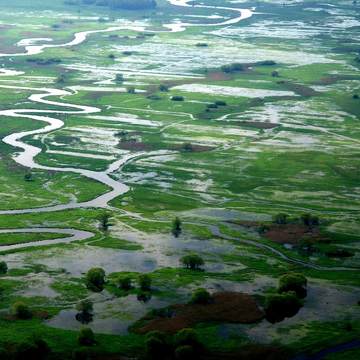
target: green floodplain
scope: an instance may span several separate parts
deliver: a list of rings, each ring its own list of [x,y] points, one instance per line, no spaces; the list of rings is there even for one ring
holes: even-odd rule
[[[249,359],[264,360],[301,359],[351,360],[360,358],[360,3],[350,0],[238,0],[208,0],[191,2],[186,0],[126,1],[0,0],[0,339],[0,359]]]

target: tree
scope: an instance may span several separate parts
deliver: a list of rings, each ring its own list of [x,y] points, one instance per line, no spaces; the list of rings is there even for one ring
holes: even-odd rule
[[[199,270],[201,266],[203,266],[205,263],[203,259],[198,255],[194,254],[189,254],[191,255],[187,255],[181,258],[180,261],[187,269],[195,270]]]
[[[176,217],[175,218],[172,223],[172,234],[176,237],[177,237],[181,234],[182,230],[182,223],[180,219],[181,218]]]
[[[272,323],[279,322],[283,320],[287,317],[292,317],[296,315],[299,310],[303,305],[302,301],[298,298],[295,292],[287,292],[280,294],[272,294],[267,296],[265,303],[265,308],[266,318]]]
[[[284,213],[279,213],[274,216],[273,220],[276,224],[283,225],[287,224],[288,215]]]
[[[99,221],[100,223],[99,225],[100,229],[104,231],[108,231],[109,227],[113,224],[110,223],[111,215],[109,213],[105,212],[106,213],[102,213],[99,217]]]
[[[281,293],[292,291],[296,293],[296,295],[300,298],[305,298],[307,293],[306,289],[307,285],[307,281],[306,277],[299,273],[289,273],[280,277],[279,281],[278,292]]]
[[[78,337],[78,341],[80,345],[85,346],[91,346],[95,344],[95,336],[93,332],[90,328],[86,328],[86,327],[80,330]]]
[[[131,289],[132,287],[132,279],[128,276],[124,277],[122,277],[118,278],[118,284],[119,288],[126,291]]]
[[[6,262],[5,261],[1,261],[0,264],[0,274],[6,274],[8,271],[8,267]]]
[[[123,74],[119,73],[117,75],[116,73],[115,81],[118,83],[122,83],[124,81],[124,77]]]
[[[206,289],[200,288],[193,292],[192,297],[190,302],[193,304],[200,304],[205,305],[211,303],[212,298],[210,294]]]
[[[151,286],[152,280],[150,276],[146,274],[143,274],[139,276],[138,281],[139,286],[142,291],[147,291],[151,290]]]
[[[87,288],[91,290],[96,292],[100,292],[103,290],[105,283],[105,271],[101,268],[92,268],[87,272],[85,281],[86,283]]]
[[[135,94],[136,92],[135,88],[133,87],[129,87],[125,90],[127,90],[127,93],[131,94]]]
[[[13,315],[20,319],[24,320],[32,318],[32,313],[28,306],[23,302],[19,301],[15,303],[14,303],[12,307],[12,311]]]
[[[114,54],[109,54],[108,57],[109,59],[114,60],[116,58]],[[118,73],[116,76],[117,78]]]
[[[92,321],[93,317],[93,303],[90,299],[86,299],[81,301],[77,304],[76,308],[79,312],[80,313],[76,314],[76,319],[83,324],[87,324]]]
[[[279,72],[278,71],[274,71],[271,73],[272,77],[279,77]]]

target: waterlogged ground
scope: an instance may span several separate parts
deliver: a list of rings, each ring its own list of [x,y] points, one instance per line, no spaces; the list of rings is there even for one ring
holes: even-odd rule
[[[94,300],[94,319],[88,326],[103,337],[113,351],[135,349],[141,340],[128,333],[128,326],[152,309],[188,300],[192,290],[201,286],[213,291],[241,291],[259,295],[275,287],[279,276],[289,270],[302,271],[309,279],[309,296],[298,315],[275,326],[265,321],[251,326],[207,325],[199,330],[200,335],[219,347],[236,348],[235,342],[283,343],[294,352],[317,349],[354,338],[360,327],[359,309],[360,225],[360,99],[359,47],[360,7],[350,1],[252,1],[206,0],[193,7],[181,0],[159,0],[158,8],[149,12],[108,12],[101,8],[64,5],[59,0],[48,4],[16,0],[3,8],[0,15],[0,183],[0,258],[8,263],[9,273],[0,280],[6,289],[1,308],[5,312],[15,300],[21,299],[31,306],[49,311],[50,318],[45,321],[32,320],[27,323],[50,337],[68,337],[82,326],[75,318],[77,301],[87,298]],[[320,251],[309,255],[288,244],[274,242],[259,234],[256,228],[235,225],[228,222],[268,222],[281,211],[295,218],[308,211],[321,218],[320,230],[333,248],[349,250],[353,256],[345,258],[330,258]],[[150,302],[137,301],[136,293],[119,293],[114,284],[117,275],[128,271],[133,278],[144,271],[152,276],[154,290]],[[95,295],[84,288],[84,274],[91,267],[104,267],[109,281],[105,292]],[[199,253],[207,261],[203,272],[193,274],[180,269],[179,257],[191,252]],[[112,214],[110,231],[105,233],[99,230],[98,216],[106,209]],[[176,215],[183,220],[183,231],[179,239],[171,236],[171,222]],[[229,63],[242,63],[243,71],[226,73],[219,68]],[[5,324],[0,332],[17,331],[17,324]],[[159,84],[164,84],[169,91],[159,91]],[[172,101],[173,96],[182,96],[184,101]],[[123,74],[124,81],[116,81],[117,74]],[[223,345],[217,341],[219,333],[223,338]],[[346,331],[349,320],[353,330]],[[30,182],[23,177],[32,173]],[[56,345],[67,348],[68,342]]]

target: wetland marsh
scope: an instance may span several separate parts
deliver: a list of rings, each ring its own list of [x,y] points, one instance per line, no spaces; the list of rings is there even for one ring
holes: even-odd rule
[[[200,0],[144,0],[103,2],[83,1],[0,0],[0,282],[0,357],[6,359],[242,359],[355,359],[359,355],[360,313],[360,5],[354,1]]]

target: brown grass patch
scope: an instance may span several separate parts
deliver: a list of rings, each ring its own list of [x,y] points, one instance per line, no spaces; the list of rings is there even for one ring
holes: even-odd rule
[[[310,237],[315,240],[321,240],[320,234],[318,228],[310,228],[307,226],[299,224],[290,224],[280,225],[274,224],[270,225],[270,229],[266,232],[264,236],[269,239],[275,242],[283,244],[295,244],[293,245],[299,244],[302,239]]]
[[[118,144],[117,147],[124,150],[139,151],[152,150],[152,146],[150,144],[142,143],[144,142],[130,141],[123,141]]]
[[[196,144],[191,144],[191,150],[189,150],[187,151],[185,147],[184,149],[184,144],[178,144],[170,146],[170,149],[173,150],[179,151],[192,153],[205,152],[210,151],[215,149],[215,147],[208,146]]]
[[[262,122],[243,121],[240,122],[234,122],[236,123],[231,122],[231,124],[235,124],[240,126],[244,126],[253,128],[262,129],[272,129],[281,125],[278,124]]]
[[[136,333],[144,334],[150,331],[157,330],[169,333],[175,333],[184,328],[191,327],[198,323],[205,322],[240,323],[248,324],[257,322],[264,318],[264,313],[258,306],[255,300],[251,295],[233,292],[221,292],[213,295],[213,302],[207,305],[195,304],[179,304],[170,306],[168,312],[171,316],[163,316],[151,315],[140,320],[142,326],[135,329]]]

